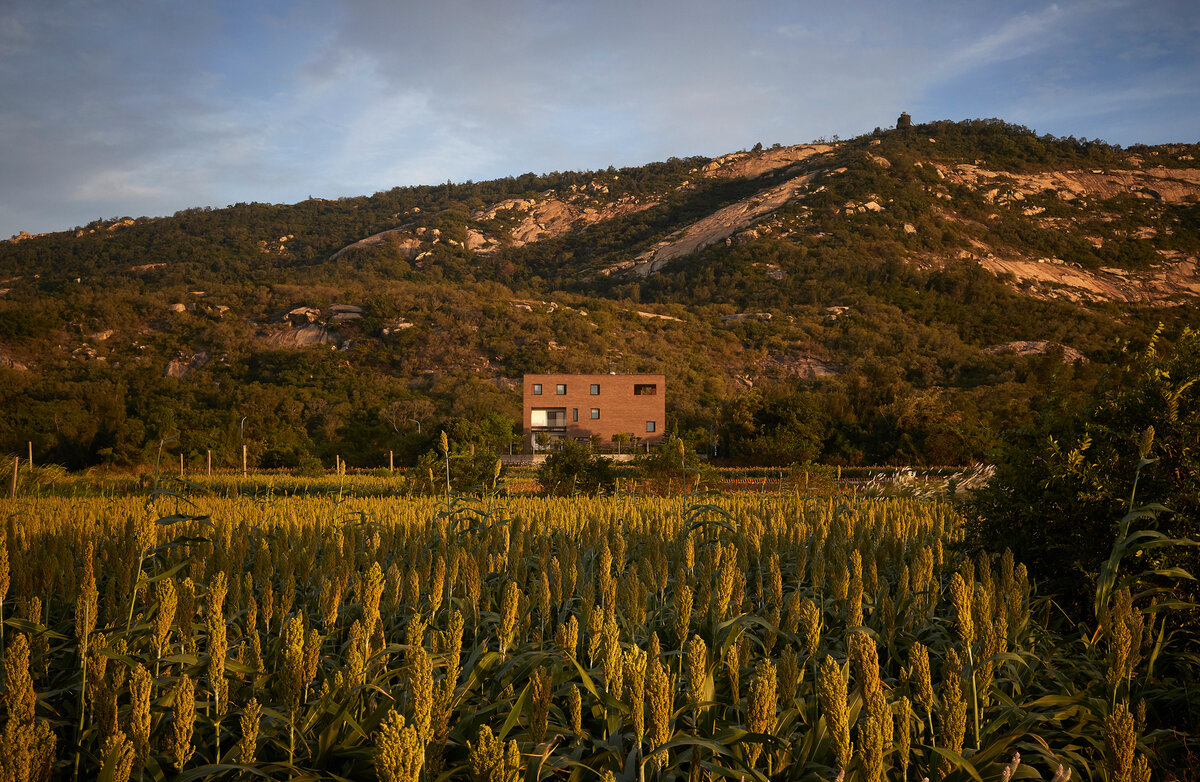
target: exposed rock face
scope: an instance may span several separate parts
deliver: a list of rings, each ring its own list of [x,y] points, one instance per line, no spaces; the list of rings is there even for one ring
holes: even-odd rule
[[[316,344],[327,344],[334,341],[325,326],[313,323],[308,325],[275,332],[267,336],[265,340],[268,344],[278,347],[303,347]]]
[[[1042,355],[1050,351],[1054,346],[1062,349],[1062,362],[1067,363],[1087,363],[1088,359],[1076,349],[1065,345],[1060,345],[1046,341],[1015,341],[985,348],[984,352],[990,354],[1012,353],[1020,356],[1033,355]]]
[[[624,197],[610,202],[599,197],[608,193],[608,186],[596,181],[561,194],[549,190],[538,197],[507,199],[472,213],[471,218],[476,225],[467,227],[464,248],[485,256],[506,246],[517,247],[561,236],[599,222],[640,212],[658,205],[659,199]],[[691,253],[722,240],[783,204],[811,179],[812,173],[793,179],[743,202],[727,207],[659,245],[634,260],[601,272],[609,274],[636,266],[639,274],[653,273],[667,260]],[[699,172],[704,177],[735,178],[753,178],[782,169],[834,149],[834,144],[810,144],[772,149],[754,153],[735,153],[718,158],[705,165]],[[351,244],[331,256],[332,261],[353,248],[371,247],[393,240],[398,251],[410,260],[420,260],[431,245],[440,240],[435,229],[431,234],[420,228],[413,231],[397,228],[378,233]],[[516,222],[502,234],[489,235],[488,223],[499,219]]]
[[[401,319],[393,319],[383,326],[381,331],[384,336],[388,336],[395,333],[409,329],[414,327],[414,323]]]
[[[472,228],[467,230],[465,246],[468,250],[477,251],[484,251],[492,244],[483,233],[478,230]]]
[[[767,150],[757,153],[742,152],[729,154],[714,159],[699,170],[706,177],[735,178],[751,178],[792,165],[817,155],[831,151],[837,146],[832,144],[806,144]]]
[[[559,305],[555,301],[548,302],[537,300],[518,299],[514,300],[510,300],[510,304],[516,308],[529,312],[544,312],[548,314],[557,310]]]
[[[814,380],[836,376],[841,373],[841,367],[834,363],[806,353],[789,353],[784,355],[774,356],[768,356],[758,362],[758,366],[761,374],[795,378],[807,380]]]
[[[784,378],[803,380],[821,380],[839,375],[843,369],[836,364],[806,353],[789,352],[779,355],[767,355],[756,362],[756,371],[734,375],[733,379],[738,385],[748,388],[754,388],[761,382],[768,381],[775,382]]]
[[[165,377],[181,378],[194,369],[201,366],[207,362],[209,357],[206,352],[201,351],[190,356],[179,355],[168,363],[164,373]]]
[[[748,321],[753,321],[768,322],[772,320],[772,314],[767,312],[756,312],[752,313],[743,313],[721,316],[721,323],[724,324],[738,323]]]
[[[27,371],[28,367],[24,364],[3,353],[0,353],[0,367],[7,368],[19,371]]]
[[[533,242],[557,237],[602,221],[643,211],[657,205],[659,201],[652,199],[637,199],[627,196],[611,202],[602,202],[593,198],[596,194],[607,193],[607,187],[593,182],[589,187],[573,191],[562,198],[553,191],[548,191],[537,198],[505,200],[473,213],[470,218],[479,225],[468,227],[462,247],[482,255],[493,253],[506,246],[520,247]],[[411,231],[397,227],[372,235],[345,247],[332,255],[330,260],[335,260],[351,249],[377,246],[392,240],[398,252],[409,260],[420,260],[431,246],[441,241],[440,230],[420,228]],[[489,235],[487,223],[498,218],[520,217],[516,225],[507,230],[505,235]],[[454,240],[448,240],[448,244],[460,244]]]
[[[821,192],[829,179],[847,171],[833,162],[841,144],[800,145],[724,155],[693,171],[691,180],[671,186],[676,190],[696,187],[695,181],[708,178],[751,179],[774,173],[752,196],[723,207],[681,228],[649,247],[598,270],[601,275],[652,275],[670,263],[722,242],[731,245],[763,239],[820,238],[823,234],[805,234],[804,225],[813,215],[805,196]],[[935,173],[938,181],[926,180],[927,190],[939,202],[935,210],[942,219],[968,224],[955,207],[957,186],[973,189],[998,211],[1003,207],[1013,208],[1045,230],[1076,230],[1076,220],[1046,206],[1048,196],[1085,207],[1090,200],[1130,195],[1165,205],[1200,201],[1200,168],[1145,167],[1144,158],[1128,154],[1118,169],[1062,170],[1027,173],[985,169],[979,162],[952,164],[916,160],[913,165]],[[471,214],[461,241],[442,237],[436,228],[399,227],[370,236],[339,251],[391,242],[400,254],[421,266],[440,241],[481,256],[562,236],[600,222],[641,212],[670,199],[670,191],[612,199],[608,174],[597,174],[592,182],[491,204]],[[1024,294],[1083,302],[1103,300],[1158,305],[1177,304],[1200,296],[1196,256],[1159,251],[1163,261],[1149,270],[1125,271],[1118,269],[1087,270],[1050,258],[1028,257],[1026,248],[983,247],[982,241],[997,242],[981,224],[966,231],[979,252],[957,253],[953,250],[911,257],[912,262],[935,266],[973,260],[997,275],[1008,275]],[[863,218],[874,216],[901,238],[926,233],[922,223],[903,221],[904,210],[885,195],[861,194],[835,207],[835,213]],[[860,154],[882,176],[892,176],[904,169],[878,153],[879,138]],[[1127,229],[1130,239],[1150,239],[1167,229],[1143,226]],[[762,266],[764,273],[777,281],[786,277],[786,268]],[[1098,235],[1085,238],[1102,248],[1106,239]],[[791,201],[798,207],[782,214],[777,211]],[[1079,214],[1095,217],[1086,207]]]
[[[475,238],[468,234],[468,242],[480,243],[482,253],[494,251],[504,244],[515,247],[550,238],[554,238],[598,222],[643,211],[658,204],[658,200],[641,200],[625,197],[608,204],[596,204],[584,194],[577,192],[564,201],[549,190],[541,199],[509,199],[498,203],[486,210],[477,211],[471,218],[479,222],[491,221],[506,213],[522,215],[519,223],[510,230],[507,243],[491,239],[479,230]]]
[[[1191,169],[1158,167],[1137,170],[1087,171],[1079,170],[1053,171],[1030,174],[990,171],[968,163],[951,167],[937,164],[937,168],[948,181],[978,188],[986,187],[990,181],[1000,180],[1003,186],[989,190],[991,202],[1003,202],[1005,192],[1019,194],[1018,200],[1050,190],[1055,192],[1059,198],[1069,201],[1085,196],[1111,198],[1126,193],[1170,203],[1180,203],[1192,198],[1200,198],[1200,169]]]
[[[749,198],[727,206],[700,220],[655,245],[632,260],[610,267],[602,272],[609,275],[631,269],[640,276],[647,276],[659,270],[672,259],[691,254],[727,238],[780,207],[799,194],[814,178],[818,172],[811,172],[791,179]]]
[[[998,275],[1011,274],[1017,283],[1031,283],[1028,293],[1044,298],[1064,298],[1075,302],[1111,301],[1163,306],[1185,303],[1189,297],[1200,296],[1200,274],[1196,257],[1166,262],[1146,270],[1103,270],[1093,271],[1065,264],[1057,259],[1010,259],[989,255],[976,258],[981,266]]]
[[[668,315],[643,311],[637,311],[637,314],[641,317],[647,319],[656,319],[680,322],[683,322],[680,318]]]
[[[320,318],[320,310],[310,307],[301,306],[292,310],[285,316],[284,320],[291,323],[294,326],[303,326],[316,321]]]
[[[329,260],[335,260],[348,251],[354,248],[361,248],[377,246],[385,242],[394,240],[397,251],[409,260],[415,259],[422,249],[422,240],[409,232],[399,229],[390,229],[362,239],[343,248],[332,255]]]

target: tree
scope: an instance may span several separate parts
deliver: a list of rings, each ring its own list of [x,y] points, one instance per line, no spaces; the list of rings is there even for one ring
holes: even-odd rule
[[[391,428],[395,434],[399,434],[412,428],[415,423],[419,433],[433,412],[433,405],[430,400],[418,397],[394,400],[378,411],[379,418]]]
[[[644,456],[636,460],[639,483],[642,489],[650,493],[667,495],[692,490],[702,483],[707,486],[711,486],[715,477],[715,471],[702,464],[694,450],[689,450],[683,440],[671,434],[661,443]]]
[[[472,444],[462,445],[451,440],[449,458],[451,487],[456,493],[478,495],[505,491],[503,485],[508,472],[494,451],[485,447],[474,448]],[[438,449],[423,453],[412,473],[419,485],[433,475],[430,485],[431,493],[438,494],[444,490],[445,455]]]
[[[536,473],[543,492],[556,496],[568,496],[576,494],[594,495],[602,491],[611,491],[615,485],[616,478],[611,461],[595,453],[588,444],[569,439],[561,441],[560,448],[549,454]]]
[[[1200,498],[1195,490],[1200,481],[1200,333],[1186,328],[1170,351],[1161,351],[1158,333],[1140,353],[1127,353],[1127,363],[1109,376],[1083,411],[1061,392],[1052,398],[1035,426],[1007,434],[997,461],[997,472],[990,485],[975,498],[971,535],[975,542],[995,551],[1008,547],[1051,592],[1061,593],[1082,611],[1094,586],[1095,576],[1112,549],[1120,520],[1131,508],[1157,502],[1170,510],[1156,518],[1159,531],[1172,538],[1196,537],[1200,530]],[[1147,568],[1178,564],[1195,573],[1198,560],[1195,547],[1143,558]]]
[[[812,393],[780,387],[764,391],[756,390],[733,399],[725,408],[725,430],[729,452],[736,459],[752,464],[777,466],[816,460],[821,454],[829,426],[828,417],[818,400]]]

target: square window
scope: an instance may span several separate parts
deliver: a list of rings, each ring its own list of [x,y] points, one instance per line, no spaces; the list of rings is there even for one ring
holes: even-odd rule
[[[600,391],[600,384],[590,384],[590,395],[599,395]]]
[[[566,384],[556,384],[556,395],[566,395]]]
[[[535,383],[532,387],[532,393],[535,395],[542,395],[542,385]]]
[[[656,430],[656,421],[646,421],[646,433],[654,433]]]
[[[600,419],[600,410],[597,408],[592,408],[590,412],[591,419],[596,420]]]

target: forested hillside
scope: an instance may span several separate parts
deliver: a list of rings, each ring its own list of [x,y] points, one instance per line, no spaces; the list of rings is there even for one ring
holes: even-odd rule
[[[165,218],[109,218],[67,231],[0,243],[0,452],[23,453],[30,440],[37,459],[75,467],[148,463],[164,438],[197,466],[211,449],[216,465],[240,463],[243,435],[253,462],[262,466],[328,466],[338,454],[353,467],[413,461],[447,428],[456,441],[504,451],[519,441],[520,377],[524,372],[664,372],[670,423],[696,449],[746,463],[784,465],[796,462],[958,464],[986,459],[1001,431],[1026,425],[1049,392],[1084,398],[1123,356],[1123,345],[1140,346],[1161,325],[1164,345],[1199,322],[1200,144],[1120,149],[1098,141],[1046,137],[993,119],[883,130],[852,140],[753,149],[713,159],[687,158],[636,167],[396,189],[358,198],[187,210]]]

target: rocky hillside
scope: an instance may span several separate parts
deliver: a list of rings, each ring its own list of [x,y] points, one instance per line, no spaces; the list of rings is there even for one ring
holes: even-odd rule
[[[779,146],[617,170],[526,175],[490,182],[397,189],[362,198],[188,210],[167,218],[111,218],[59,233],[0,242],[0,366],[12,415],[0,427],[0,448],[21,449],[28,439],[49,458],[73,465],[138,461],[163,437],[177,438],[186,453],[230,452],[243,415],[263,464],[298,464],[339,455],[366,464],[392,449],[415,458],[434,426],[458,426],[460,433],[502,448],[519,410],[518,378],[527,371],[667,371],[669,413],[694,445],[745,461],[960,462],[983,458],[997,429],[1022,423],[1052,384],[1086,392],[1120,356],[1119,341],[1144,339],[1162,323],[1167,336],[1195,323],[1200,285],[1200,170],[1195,146],[1117,148],[1098,142],[1051,138],[993,120],[919,125],[839,142]]]
[[[940,153],[935,135],[904,138],[895,170],[883,138],[834,144],[809,144],[729,154],[689,169],[689,177],[665,192],[610,197],[608,184],[620,178],[604,174],[560,193],[552,189],[526,198],[507,199],[472,211],[464,224],[465,238],[445,240],[483,257],[584,230],[596,225],[653,209],[681,191],[698,189],[705,180],[718,179],[752,182],[745,196],[684,223],[646,247],[627,246],[613,265],[578,270],[616,277],[627,275],[647,276],[715,244],[747,241],[767,236],[801,245],[823,237],[812,232],[804,211],[829,206],[821,195],[839,187],[838,177],[857,178],[863,167],[879,169],[893,190],[915,181],[928,201],[927,227],[955,233],[958,240],[949,252],[909,252],[909,260],[922,265],[974,262],[1028,295],[1083,301],[1135,302],[1156,305],[1182,304],[1200,295],[1200,271],[1191,237],[1176,234],[1200,196],[1200,167],[1188,147],[1127,151],[1105,149],[1096,165],[1084,159],[1067,162],[1087,166],[1029,170],[1025,159],[987,169],[981,159],[961,163]],[[333,254],[390,243],[411,261],[424,261],[442,238],[439,229],[428,231],[412,219],[405,224],[362,239]],[[869,193],[865,200],[848,199],[832,212],[858,222],[872,222],[912,236],[919,232],[915,224],[887,214],[897,198]],[[1043,253],[1043,242],[1029,239],[1045,233],[1065,233],[1094,251],[1066,246],[1065,258]],[[902,208],[910,212],[916,205],[908,192]],[[998,227],[1017,236],[999,235]],[[981,205],[989,213],[978,219]]]

